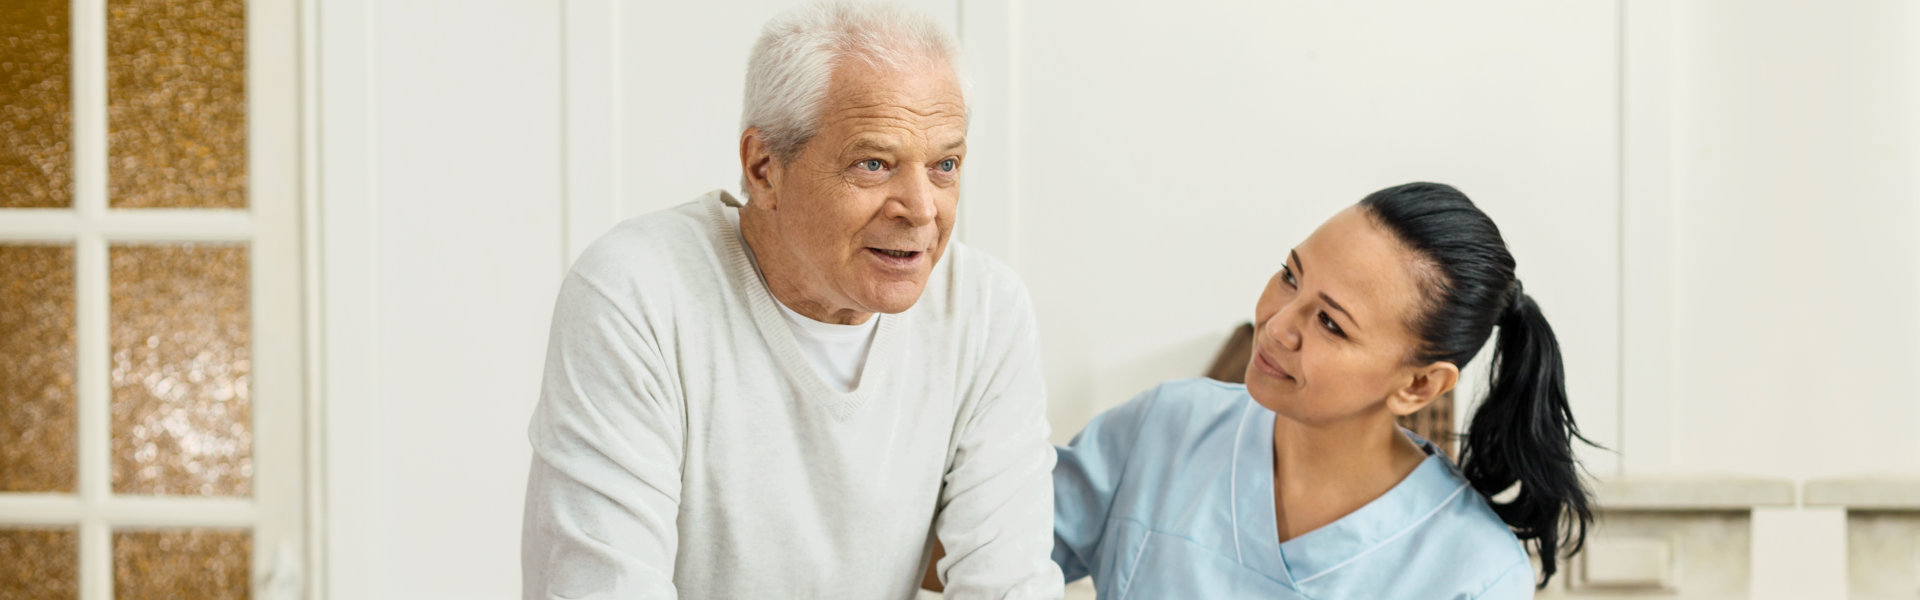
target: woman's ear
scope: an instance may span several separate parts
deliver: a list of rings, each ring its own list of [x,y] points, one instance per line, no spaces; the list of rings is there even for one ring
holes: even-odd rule
[[[1453,363],[1441,361],[1413,368],[1408,384],[1391,394],[1387,400],[1390,411],[1397,416],[1404,416],[1418,411],[1429,405],[1432,401],[1453,388],[1458,383],[1459,369]]]

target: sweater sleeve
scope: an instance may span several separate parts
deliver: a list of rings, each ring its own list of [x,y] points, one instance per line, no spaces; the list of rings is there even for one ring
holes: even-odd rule
[[[523,596],[526,600],[568,598],[673,598],[684,427],[684,405],[650,328],[630,310],[625,310],[583,277],[572,273],[563,284],[555,308],[541,394],[528,431],[534,454],[526,494],[522,546]]]
[[[1003,306],[987,306],[987,337],[982,371],[976,375],[985,379],[980,395],[962,417],[942,491],[934,529],[947,554],[935,565],[948,598],[1060,598],[1064,592],[1060,570],[1049,558],[1052,511],[1051,470],[1055,461],[1045,414],[1045,392],[1032,304],[1024,290],[1014,283]]]

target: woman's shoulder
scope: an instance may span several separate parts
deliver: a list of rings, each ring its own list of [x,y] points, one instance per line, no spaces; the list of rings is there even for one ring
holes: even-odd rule
[[[1189,378],[1163,382],[1142,395],[1151,396],[1160,411],[1204,419],[1209,419],[1222,414],[1237,415],[1253,401],[1242,384],[1224,382],[1208,378]]]
[[[1494,510],[1490,499],[1471,484],[1450,456],[1440,453],[1436,450],[1432,460],[1438,463],[1437,478],[1460,489],[1457,500],[1435,513],[1435,517],[1458,534],[1452,537],[1462,544],[1490,549],[1488,558],[1507,558],[1526,561],[1527,555],[1511,528]]]
[[[1224,421],[1239,421],[1247,410],[1259,408],[1248,395],[1244,386],[1205,378],[1191,378],[1164,382],[1142,393],[1115,411],[1125,410],[1141,422],[1142,429],[1152,432],[1162,438],[1185,438],[1215,430]]]
[[[1426,536],[1433,543],[1446,548],[1429,548],[1439,554],[1456,558],[1458,565],[1473,565],[1472,569],[1460,569],[1455,576],[1468,576],[1474,585],[1486,587],[1503,580],[1519,578],[1530,582],[1533,570],[1528,553],[1510,527],[1493,509],[1488,498],[1473,488],[1448,460],[1446,474],[1461,486],[1461,492],[1453,502],[1434,513],[1432,525],[1444,530],[1444,535]]]
[[[1424,597],[1468,599],[1493,599],[1530,598],[1534,570],[1528,555],[1508,526],[1491,510],[1483,496],[1461,480],[1447,494],[1419,494],[1419,502],[1406,503],[1378,524],[1391,526],[1372,530],[1370,534],[1386,538],[1370,545],[1362,544],[1364,560],[1351,560],[1338,551],[1309,559],[1319,561],[1337,561],[1339,565],[1310,576],[1320,588],[1320,594],[1365,592],[1368,597]],[[1437,486],[1438,478],[1427,480]]]
[[[1197,378],[1168,381],[1142,392],[1126,402],[1106,410],[1093,418],[1064,450],[1071,451],[1084,447],[1098,448],[1105,452],[1122,451],[1128,454],[1148,453],[1161,454],[1178,447],[1190,447],[1206,438],[1216,437],[1223,424],[1237,422],[1252,402],[1241,385]]]

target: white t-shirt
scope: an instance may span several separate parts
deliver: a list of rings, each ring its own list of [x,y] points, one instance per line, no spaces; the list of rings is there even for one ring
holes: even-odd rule
[[[796,341],[817,373],[838,391],[849,392],[857,388],[879,322],[885,315],[875,314],[860,325],[845,325],[820,322],[803,315],[780,302],[778,307],[790,325]],[[737,235],[740,235],[739,210],[726,210],[726,215]],[[752,259],[753,252],[742,237],[742,245]],[[757,272],[759,268],[755,257],[754,264]]]

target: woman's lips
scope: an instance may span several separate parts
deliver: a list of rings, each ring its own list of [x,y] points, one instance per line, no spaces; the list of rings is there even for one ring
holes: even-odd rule
[[[1294,377],[1269,358],[1264,351],[1256,350],[1255,355],[1255,361],[1259,369],[1264,373],[1272,377],[1286,381],[1294,381]]]

